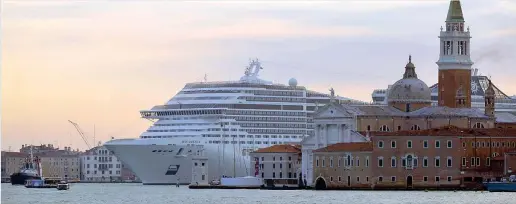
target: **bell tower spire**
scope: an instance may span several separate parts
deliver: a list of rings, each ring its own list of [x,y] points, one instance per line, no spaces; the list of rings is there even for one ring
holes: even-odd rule
[[[440,38],[440,52],[439,59],[436,63],[439,69],[438,74],[438,105],[455,108],[459,106],[458,100],[465,101],[465,104],[461,104],[459,105],[465,108],[471,108],[471,68],[473,63],[470,57],[470,41],[471,37],[469,27],[465,30],[465,21],[460,0],[451,0],[449,6],[447,17],[445,23],[446,25],[444,29],[441,26]],[[457,96],[457,90],[461,89],[463,96]],[[458,98],[456,97],[466,97],[464,98]]]

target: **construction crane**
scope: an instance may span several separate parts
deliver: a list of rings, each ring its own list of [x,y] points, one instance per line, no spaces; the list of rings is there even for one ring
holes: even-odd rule
[[[90,148],[91,150],[91,147],[86,137],[81,129],[78,124],[70,120],[68,120],[75,128],[86,144],[89,150]]]

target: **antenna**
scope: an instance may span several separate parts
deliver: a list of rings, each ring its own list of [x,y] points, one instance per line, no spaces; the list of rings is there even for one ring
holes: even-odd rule
[[[207,81],[207,74],[205,72],[204,79],[205,84]]]

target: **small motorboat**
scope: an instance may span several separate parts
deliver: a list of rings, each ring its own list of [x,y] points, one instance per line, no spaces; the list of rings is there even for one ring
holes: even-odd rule
[[[59,190],[67,190],[71,187],[69,187],[69,183],[68,183],[65,181],[60,181],[57,185],[56,189],[57,188]]]

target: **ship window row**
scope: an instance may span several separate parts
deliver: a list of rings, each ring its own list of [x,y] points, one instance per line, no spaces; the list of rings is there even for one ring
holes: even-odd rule
[[[239,81],[238,82],[230,83],[226,82],[220,83],[221,82],[207,83],[202,83],[188,84],[183,88],[190,88],[188,89],[199,88],[224,88],[226,87],[231,88],[229,87],[238,88],[263,88],[267,89],[284,90],[302,90],[305,88],[301,87],[295,87],[283,85],[271,85],[263,84],[247,83],[243,83]]]
[[[271,145],[280,144],[287,144],[287,142],[277,141],[240,141],[240,144],[266,144],[264,145],[273,144]],[[209,144],[238,144],[238,142],[236,141],[209,141]]]
[[[285,134],[303,134],[307,131],[303,130],[299,130],[281,129],[244,129],[245,131],[249,133],[254,134],[258,133],[259,134],[268,133]]]
[[[295,118],[289,117],[258,117],[244,116],[240,116],[238,117],[234,117],[235,120],[242,121],[264,121],[287,122],[305,122],[306,120],[306,118],[302,117]]]
[[[214,124],[204,123],[184,123],[168,124],[160,124],[154,123],[154,126],[205,126],[212,125]]]
[[[208,96],[206,97],[174,97],[173,99],[177,101],[184,100],[227,100],[231,98],[233,98],[228,96],[222,97],[223,96],[216,97],[212,96]]]
[[[277,128],[306,128],[306,125],[304,124],[286,123],[241,123],[240,126],[243,127],[260,127]]]
[[[179,92],[179,94],[190,94],[207,93],[239,93],[242,91],[236,90],[190,90],[186,91],[187,90]]]
[[[295,139],[298,137],[294,135],[295,136],[283,135],[285,136],[277,135],[263,135],[263,138],[274,138],[272,139],[279,138],[284,138],[288,139],[291,138]],[[262,138],[262,135],[238,135],[239,138]],[[205,137],[221,137],[221,135],[215,134],[206,134],[202,136]],[[229,137],[229,135],[224,135],[224,137]],[[237,137],[237,135],[232,135],[232,137]]]
[[[178,130],[172,129],[167,129],[165,130],[147,130],[147,132],[200,132],[205,130],[203,129],[176,129]]]
[[[228,115],[260,115],[273,116],[271,115],[278,116],[305,116],[306,113],[305,112],[293,111],[266,111],[248,110],[230,110],[226,111],[227,116]]]
[[[328,94],[324,94],[315,92],[307,92],[307,97],[329,97],[329,96]]]
[[[241,96],[237,98],[239,99],[249,101],[258,101],[277,102],[295,102],[304,103],[306,99],[302,98],[292,98],[274,97],[264,97],[246,96]]]
[[[141,115],[142,117],[161,116],[181,115],[197,115],[216,114],[222,114],[222,110],[176,110],[172,111],[168,111],[150,112],[142,112]]]
[[[303,92],[282,91],[273,91],[255,90],[246,90],[245,93],[257,95],[261,95],[276,96],[296,96],[301,97],[303,96]]]

